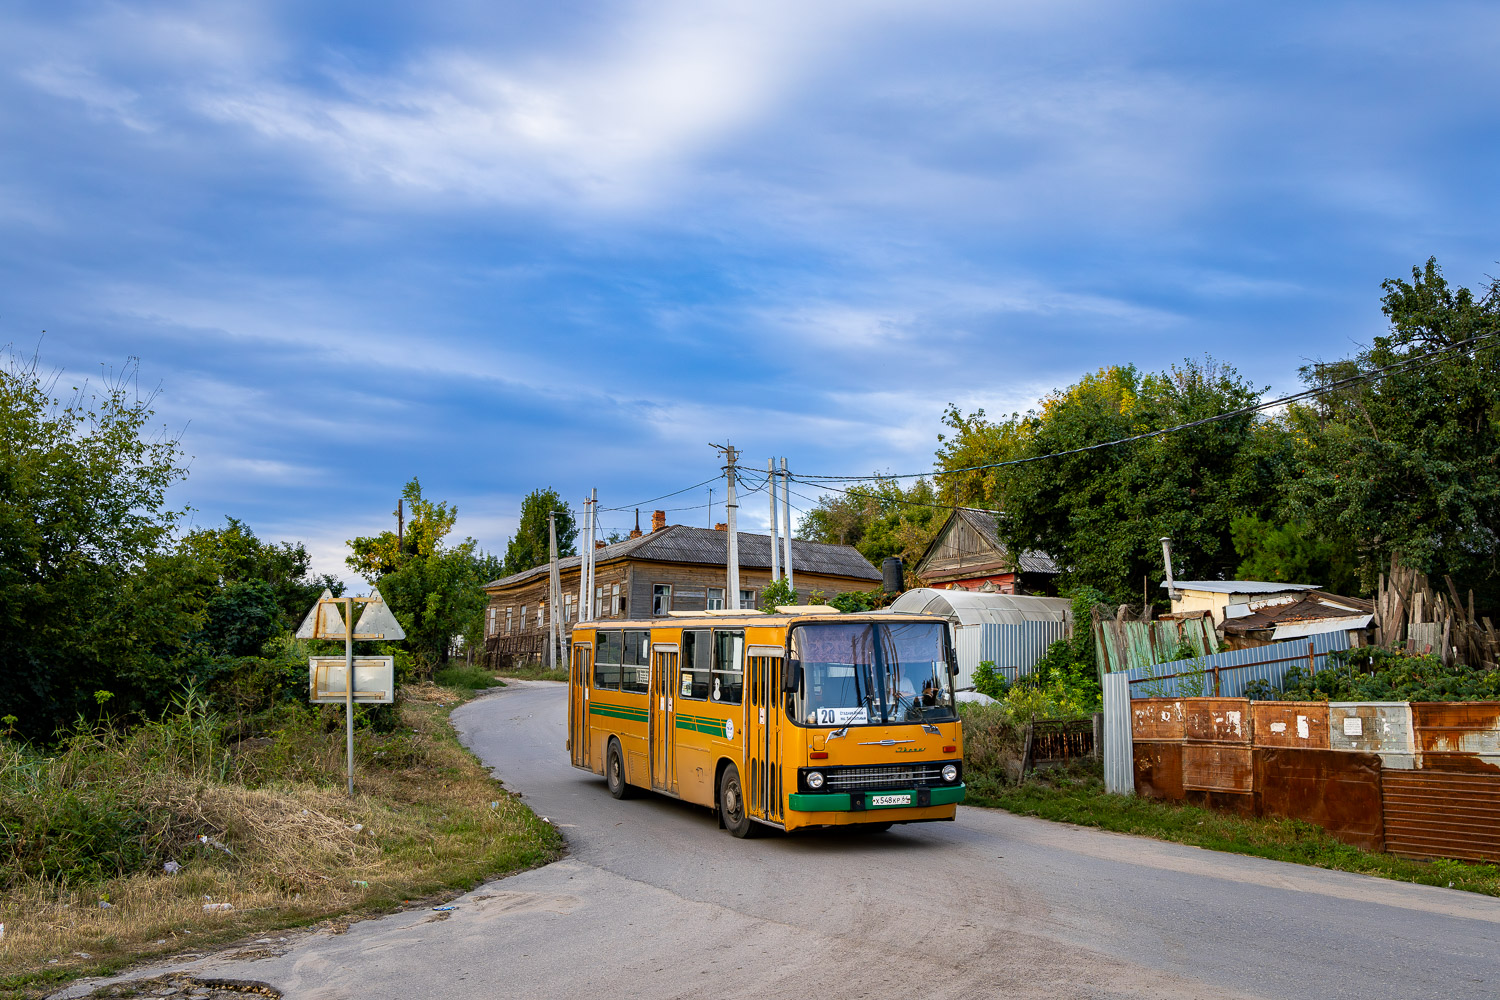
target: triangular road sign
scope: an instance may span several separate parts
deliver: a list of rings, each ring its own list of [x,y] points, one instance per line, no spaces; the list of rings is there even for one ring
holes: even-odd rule
[[[307,614],[295,634],[296,638],[305,639],[342,637],[345,632],[345,625],[338,604],[325,604],[321,602],[334,599],[330,590],[325,588],[319,600]]]
[[[367,638],[389,641],[402,640],[407,636],[398,621],[377,590],[372,590],[369,596],[374,599],[367,603],[356,625],[356,633]]]

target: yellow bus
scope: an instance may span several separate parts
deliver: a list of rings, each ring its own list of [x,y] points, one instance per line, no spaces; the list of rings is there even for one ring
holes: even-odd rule
[[[896,823],[952,820],[964,795],[961,730],[952,693],[956,662],[943,618],[897,614],[839,614],[833,608],[807,607],[770,615],[749,611],[689,612],[649,621],[593,621],[574,627],[571,642],[568,747],[573,765],[604,776],[611,794],[622,799],[643,788],[715,809],[722,826],[737,838],[751,835],[760,825],[784,829],[839,826],[885,829]]]

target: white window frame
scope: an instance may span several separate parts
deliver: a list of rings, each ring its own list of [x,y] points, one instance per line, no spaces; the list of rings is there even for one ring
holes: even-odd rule
[[[653,617],[666,616],[671,609],[671,605],[673,594],[673,587],[669,584],[653,584],[653,596],[652,613]]]
[[[492,606],[487,609],[486,637],[495,635],[496,619],[496,608]]]
[[[610,613],[612,617],[619,617],[621,614],[621,595],[619,583],[613,583],[610,588]]]
[[[724,606],[725,588],[705,587],[705,610],[724,610]]]
[[[740,610],[756,609],[755,597],[756,591],[753,589],[746,589],[742,588],[740,591]]]
[[[513,606],[507,606],[505,610],[505,634],[508,635],[512,634],[513,628]]]
[[[527,605],[523,604],[520,607],[520,612],[518,618],[518,626],[520,631],[524,632],[527,626]]]

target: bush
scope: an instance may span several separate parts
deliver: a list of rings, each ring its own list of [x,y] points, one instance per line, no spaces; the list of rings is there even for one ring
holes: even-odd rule
[[[1500,672],[1483,670],[1460,664],[1446,667],[1438,657],[1376,647],[1361,647],[1330,653],[1328,666],[1310,676],[1300,665],[1288,670],[1283,679],[1283,697],[1288,700],[1371,701],[1459,701],[1500,699]]]
[[[979,693],[998,700],[1004,699],[1010,687],[1009,681],[997,671],[995,663],[991,661],[981,661],[974,673],[974,689]]]

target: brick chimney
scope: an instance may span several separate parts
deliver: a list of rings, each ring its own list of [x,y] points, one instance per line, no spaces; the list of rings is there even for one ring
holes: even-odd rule
[[[595,546],[596,550],[604,548],[606,546],[606,542],[602,540],[595,540]]]
[[[639,515],[639,509],[637,508],[635,512],[635,525],[628,537],[632,539],[642,537],[642,532],[640,528]]]
[[[653,512],[652,521],[652,532],[660,531],[667,527],[666,514],[665,510],[657,510]]]
[[[726,522],[715,523],[714,530],[719,531],[727,532],[728,526]]]

